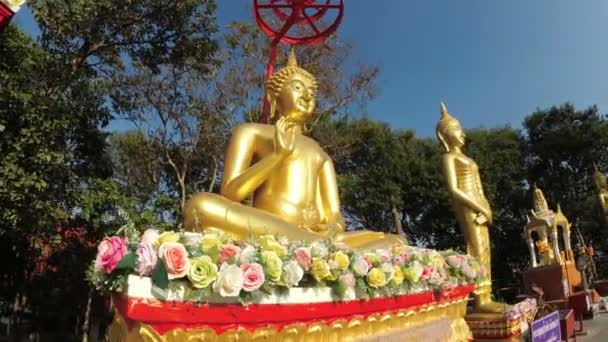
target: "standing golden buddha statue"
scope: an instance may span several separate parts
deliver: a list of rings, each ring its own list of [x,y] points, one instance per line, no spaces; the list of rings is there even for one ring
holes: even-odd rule
[[[491,301],[491,246],[488,228],[492,221],[492,212],[488,202],[484,195],[477,164],[471,159],[462,153],[462,148],[465,143],[465,134],[457,120],[449,114],[444,104],[441,102],[441,116],[436,128],[436,134],[446,151],[443,155],[442,161],[444,174],[452,200],[453,208],[466,242],[467,253],[477,258],[482,266],[487,270],[487,276],[478,284],[475,293],[475,311],[480,312],[499,313],[505,310],[506,304]]]
[[[596,164],[594,162],[594,167],[593,180],[599,207],[604,224],[608,225],[608,185],[606,180],[606,176],[601,172],[599,170]]]
[[[340,211],[340,204],[336,176],[332,160],[314,140],[304,135],[305,125],[313,119],[317,86],[314,76],[297,65],[295,54],[292,50],[286,67],[274,73],[267,83],[268,100],[270,105],[270,117],[277,119],[275,125],[252,123],[242,124],[234,130],[225,155],[225,162],[220,194],[200,193],[193,196],[187,202],[184,213],[184,226],[189,230],[218,229],[242,239],[269,234],[286,237],[293,240],[311,241],[329,238],[344,242],[352,248],[367,249],[389,247],[395,244],[405,244],[404,240],[395,235],[369,231],[345,232],[345,221]],[[240,204],[249,197],[253,198],[252,206]]]

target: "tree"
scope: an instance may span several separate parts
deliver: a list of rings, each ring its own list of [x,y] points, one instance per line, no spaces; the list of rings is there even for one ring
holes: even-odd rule
[[[51,53],[61,56],[63,63],[74,72],[83,71],[92,73],[96,77],[111,80],[112,76],[123,74],[131,64],[139,64],[155,72],[159,72],[159,66],[166,64],[181,65],[186,64],[193,60],[208,61],[210,51],[215,50],[215,43],[211,36],[216,30],[215,12],[216,6],[214,0],[189,0],[181,1],[157,0],[126,1],[118,2],[106,0],[102,1],[84,0],[77,1],[61,0],[37,0],[30,3],[41,30],[41,43]],[[197,65],[204,67],[204,63]]]
[[[31,282],[40,251],[33,243],[38,238],[44,238],[55,231],[56,227],[72,220],[82,195],[89,188],[91,178],[106,178],[111,174],[105,148],[105,135],[100,128],[107,124],[110,115],[102,100],[95,92],[96,82],[90,78],[76,77],[66,80],[61,59],[46,51],[13,26],[9,26],[0,37],[0,123],[2,138],[0,144],[0,244],[3,260],[2,266],[1,301],[13,307],[3,309],[13,310],[12,321],[18,321],[24,308],[30,305],[36,290],[36,282]]]
[[[525,162],[525,140],[519,132],[509,127],[487,129],[480,129],[467,131],[467,152],[478,164],[485,194],[493,211],[494,221],[490,228],[490,236],[492,243],[493,269],[493,279],[504,286],[510,285],[513,279],[518,279],[527,266],[529,259],[522,232],[526,222],[526,216],[531,208],[530,189]]]
[[[322,145],[332,144],[327,150],[333,156],[339,178],[340,189],[344,208],[352,226],[387,232],[396,231],[401,222],[400,217],[397,225],[392,210],[401,207],[401,191],[399,179],[407,176],[405,166],[408,160],[403,146],[388,125],[365,119],[360,119],[320,125],[315,135]],[[414,135],[408,132],[406,137],[410,138]],[[338,141],[332,139],[336,136],[340,137]]]
[[[297,47],[297,57],[299,65],[313,74],[318,82],[317,111],[317,121],[312,125],[333,115],[344,115],[351,111],[350,106],[354,104],[364,106],[377,92],[375,82],[379,73],[379,67],[374,65],[360,64],[351,70],[347,65],[352,62],[352,46],[334,35],[328,38],[321,44]],[[236,91],[243,96],[248,99],[243,110],[247,121],[258,121],[262,106],[261,102],[266,68],[268,60],[270,41],[254,24],[234,22],[229,27],[229,31],[223,38],[225,54],[224,70],[231,76],[232,84],[231,91]],[[286,62],[289,46],[279,45],[277,56],[277,68],[284,66]]]
[[[214,87],[208,85],[212,82],[189,66],[179,67],[173,65],[161,66],[161,72],[156,74],[144,69],[138,71],[138,75],[126,77],[124,83],[113,91],[112,96],[120,115],[134,123],[141,132],[145,132],[145,139],[153,147],[156,155],[153,159],[160,161],[167,167],[161,178],[156,178],[158,190],[161,185],[171,194],[177,194],[179,198],[178,213],[184,207],[187,194],[195,190],[201,190],[199,184],[209,184],[205,191],[212,191],[221,165],[220,160],[231,123],[231,116],[224,113],[227,104]]]

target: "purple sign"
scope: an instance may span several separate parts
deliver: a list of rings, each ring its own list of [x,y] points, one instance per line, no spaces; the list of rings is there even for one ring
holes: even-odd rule
[[[550,314],[543,317],[531,323],[531,330],[532,342],[548,342],[561,341],[560,317],[558,311],[555,311]]]

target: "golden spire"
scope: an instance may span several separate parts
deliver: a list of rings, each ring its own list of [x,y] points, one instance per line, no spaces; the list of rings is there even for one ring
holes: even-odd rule
[[[536,214],[539,214],[544,213],[549,211],[548,205],[543,193],[535,184],[534,186],[533,205],[533,209]]]
[[[447,108],[444,103],[443,100],[440,104],[441,108],[441,118],[442,118],[449,115]]]
[[[447,109],[447,108],[443,102],[441,102],[441,112],[440,119],[437,125],[437,130],[442,132],[443,134],[447,128],[453,125],[458,125],[460,124],[458,120],[452,116],[450,114]]]
[[[292,48],[289,54],[286,67],[289,68],[297,68],[298,66],[296,57],[295,50],[296,49]]]

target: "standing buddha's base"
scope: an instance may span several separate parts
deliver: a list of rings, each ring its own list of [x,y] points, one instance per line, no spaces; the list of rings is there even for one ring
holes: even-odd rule
[[[503,313],[467,313],[465,319],[472,332],[475,341],[525,341],[529,333],[529,324],[533,319],[537,309],[536,300],[529,299],[508,307],[507,312]]]

